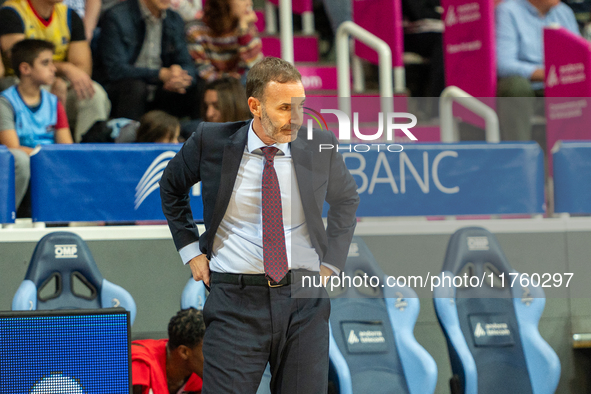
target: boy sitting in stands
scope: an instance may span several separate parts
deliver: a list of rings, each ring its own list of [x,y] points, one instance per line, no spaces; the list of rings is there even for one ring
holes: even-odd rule
[[[41,85],[52,85],[55,79],[56,68],[52,59],[54,48],[53,44],[42,40],[26,39],[15,44],[12,49],[12,63],[16,74],[20,79],[19,84],[11,87],[0,93],[0,143],[8,147],[13,155],[15,162],[15,182],[16,206],[19,206],[27,190],[30,176],[29,156],[37,145],[57,143],[73,143],[65,110],[55,95],[41,89]]]
[[[11,87],[0,94],[0,143],[10,148],[18,149],[30,154],[37,145],[73,142],[64,108],[55,95],[41,89],[41,85],[51,85],[55,79],[56,68],[52,58],[54,48],[53,44],[42,40],[26,39],[15,44],[12,49],[12,62],[16,74],[20,80],[19,84]]]
[[[153,340],[149,339],[133,341],[131,346],[132,360],[132,368],[133,394],[164,394],[168,393],[197,394],[201,393],[203,369],[203,359],[202,346],[205,327],[202,312],[194,308],[190,308],[178,312],[170,321],[168,327],[168,339]]]

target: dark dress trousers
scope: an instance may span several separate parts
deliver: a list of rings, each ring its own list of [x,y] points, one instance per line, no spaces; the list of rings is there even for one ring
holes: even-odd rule
[[[204,359],[204,393],[255,393],[267,362],[271,365],[272,375],[271,388],[274,393],[293,393],[310,394],[326,392],[328,376],[328,319],[330,312],[330,303],[323,288],[312,290],[316,292],[314,297],[300,298],[292,296],[292,285],[274,288],[263,286],[242,286],[224,283],[213,285],[204,309],[204,318],[207,327],[203,345]],[[247,140],[250,121],[227,123],[202,123],[167,166],[160,182],[162,204],[177,250],[198,240],[200,249],[210,259],[215,234],[225,214],[234,186]],[[308,140],[306,130],[300,130],[298,138],[292,142],[290,148],[305,218],[312,244],[322,262],[343,269],[356,223],[355,213],[359,202],[356,184],[336,149],[319,151],[319,144],[330,144],[335,147],[339,144],[331,131],[314,130],[313,140]],[[189,204],[189,189],[200,180],[202,184],[203,213],[206,231],[200,235],[194,222]],[[322,219],[322,209],[325,200],[329,205],[326,230]],[[292,265],[297,266],[297,256],[292,256]]]

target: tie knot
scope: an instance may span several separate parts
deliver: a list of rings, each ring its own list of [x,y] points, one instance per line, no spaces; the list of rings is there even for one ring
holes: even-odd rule
[[[274,161],[274,158],[277,152],[278,152],[278,148],[274,147],[263,147],[261,149],[266,160],[272,162]]]

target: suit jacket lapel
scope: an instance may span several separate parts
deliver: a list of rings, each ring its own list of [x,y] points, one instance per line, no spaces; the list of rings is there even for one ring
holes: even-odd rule
[[[210,229],[208,229],[208,251],[212,251],[213,240],[218,227],[224,216],[231,197],[235,182],[239,169],[245,146],[247,142],[248,132],[250,123],[247,123],[228,139],[228,141],[224,147],[221,169],[220,183],[211,223]]]

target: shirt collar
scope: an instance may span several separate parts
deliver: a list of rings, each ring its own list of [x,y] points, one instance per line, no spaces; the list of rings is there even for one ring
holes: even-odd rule
[[[164,20],[166,15],[166,11],[162,11],[160,17],[157,17],[152,14],[148,8],[144,3],[143,0],[138,0],[139,5],[141,14],[143,19],[147,19],[155,21],[162,20]]]
[[[545,18],[557,7],[553,7],[544,15],[542,15],[538,9],[528,0],[520,0],[523,5],[524,3],[524,5],[529,12],[535,16],[541,19]]]
[[[262,142],[262,140],[258,137],[254,131],[253,126],[254,121],[251,121],[249,127],[248,135],[247,148],[249,153],[254,153],[258,150],[260,153],[260,148],[264,147],[269,146]],[[286,156],[290,155],[290,143],[276,143],[270,146],[278,148],[281,153]],[[279,151],[276,155],[280,155]]]

